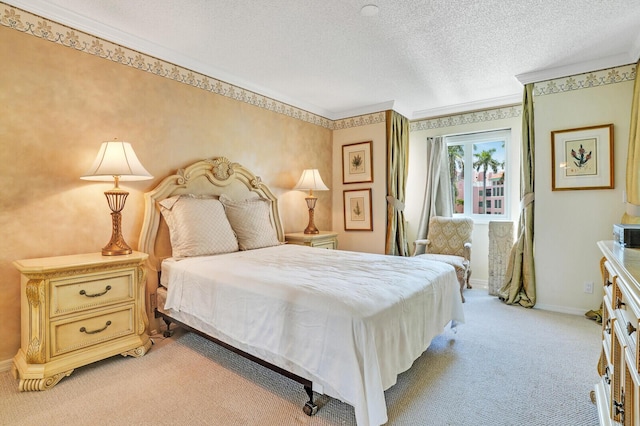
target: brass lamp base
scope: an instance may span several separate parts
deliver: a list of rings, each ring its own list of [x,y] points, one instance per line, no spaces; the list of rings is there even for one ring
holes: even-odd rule
[[[123,237],[121,233],[121,212],[112,212],[112,234],[111,239],[107,245],[102,248],[102,256],[126,255],[132,253],[132,249],[128,246]]]
[[[117,187],[109,191],[105,191],[105,195],[112,211],[112,234],[111,239],[107,245],[102,248],[102,256],[126,255],[132,253],[132,249],[128,246],[123,237],[121,231],[121,211],[124,207],[126,199],[129,193]]]
[[[314,208],[318,197],[310,196],[305,198],[308,206],[309,216],[309,222],[307,227],[304,231],[304,234],[318,234],[319,232],[314,223]]]

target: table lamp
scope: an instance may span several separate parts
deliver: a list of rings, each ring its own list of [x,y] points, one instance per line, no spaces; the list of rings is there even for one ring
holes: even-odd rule
[[[318,234],[319,232],[314,223],[314,211],[317,199],[313,194],[313,191],[326,190],[330,190],[324,183],[317,169],[305,169],[302,174],[298,182],[293,189],[298,190],[309,190],[309,196],[305,197],[309,213],[309,222],[307,227],[304,231],[305,234]]]
[[[81,178],[82,180],[104,181],[114,180],[115,184],[113,189],[104,192],[112,213],[112,233],[111,240],[102,250],[102,255],[106,256],[131,254],[132,250],[125,241],[121,232],[121,212],[124,207],[126,199],[129,193],[119,187],[119,181],[133,181],[153,179],[153,176],[142,166],[129,142],[111,141],[102,143],[98,154],[92,166]]]

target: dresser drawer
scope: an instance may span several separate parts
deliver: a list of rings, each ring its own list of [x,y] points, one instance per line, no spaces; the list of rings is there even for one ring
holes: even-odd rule
[[[639,313],[629,291],[629,285],[618,276],[614,276],[613,294],[614,298],[613,304],[615,309],[612,314],[616,316],[616,322],[622,331],[619,332],[620,339],[624,339],[624,344],[635,360],[636,358],[634,370],[637,374],[640,369],[640,365],[637,358],[638,354],[638,341]]]
[[[134,300],[135,281],[135,268],[123,270],[90,274],[79,276],[51,280],[50,317],[107,305],[120,302]]]
[[[603,302],[602,315],[602,330],[603,344],[607,354],[607,356],[611,353],[611,349],[613,342],[613,337],[612,333],[615,319],[616,319],[614,315],[611,310],[611,305]]]
[[[134,334],[134,303],[116,308],[63,319],[50,322],[51,355],[52,358],[69,352],[128,335]]]

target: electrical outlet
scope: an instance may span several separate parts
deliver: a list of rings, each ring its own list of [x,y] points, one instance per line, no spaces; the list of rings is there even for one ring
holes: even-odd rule
[[[592,282],[584,282],[584,293],[587,293],[592,294],[593,292],[594,283]]]

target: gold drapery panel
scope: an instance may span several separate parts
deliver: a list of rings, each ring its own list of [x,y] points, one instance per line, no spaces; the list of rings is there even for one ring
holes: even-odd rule
[[[408,169],[409,125],[409,119],[391,110],[386,112],[387,141],[387,221],[385,253],[390,255],[409,256],[408,244],[404,211],[406,184]]]
[[[510,254],[504,285],[499,291],[499,298],[508,304],[516,304],[530,308],[534,306],[536,301],[536,293],[534,259],[534,146],[535,139],[534,128],[533,84],[527,84],[524,89],[523,100],[522,125],[522,136],[520,189],[521,195],[520,215],[516,240]]]
[[[631,114],[627,161],[626,170],[626,189],[627,203],[626,210],[622,219],[622,223],[627,224],[640,224],[640,79],[638,75],[638,65],[640,65],[640,60],[636,63],[634,89],[631,110]]]

